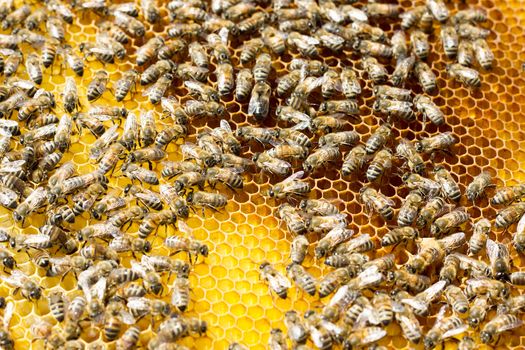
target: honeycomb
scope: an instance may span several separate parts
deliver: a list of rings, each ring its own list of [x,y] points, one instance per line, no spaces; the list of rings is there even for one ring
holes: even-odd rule
[[[226,349],[230,342],[237,341],[252,349],[265,349],[271,328],[286,329],[283,322],[284,313],[292,309],[302,313],[311,309],[319,309],[325,302],[292,288],[286,301],[273,296],[259,277],[258,264],[267,260],[283,272],[289,258],[291,235],[274,214],[280,202],[263,195],[277,179],[262,173],[244,175],[244,189],[236,191],[226,191],[230,199],[224,209],[191,215],[187,222],[196,238],[209,245],[209,256],[195,264],[190,275],[191,289],[191,302],[186,314],[199,317],[208,323],[208,332],[200,337],[186,337],[180,343],[194,349]],[[393,131],[396,138],[417,139],[450,130],[460,139],[452,155],[439,155],[433,162],[447,164],[459,182],[463,193],[467,184],[482,171],[488,171],[497,179],[497,186],[510,185],[525,181],[525,128],[523,123],[525,103],[525,78],[522,65],[525,60],[525,12],[520,1],[468,1],[448,3],[450,9],[462,9],[468,6],[478,6],[487,10],[488,22],[484,25],[492,30],[488,40],[496,58],[495,67],[490,71],[481,71],[482,83],[480,90],[471,90],[450,79],[446,72],[447,59],[440,46],[439,39],[431,35],[431,52],[428,61],[437,77],[438,91],[432,95],[434,101],[446,114],[446,124],[438,127],[430,123],[396,123]],[[358,197],[359,191],[366,182],[361,178],[344,178],[334,169],[329,169],[323,174],[317,173],[306,180],[312,185],[311,198],[322,198],[335,202],[341,211],[351,218],[351,229],[380,238],[388,229],[382,219],[375,215],[370,218]],[[42,87],[60,97],[67,76],[75,77],[84,112],[90,105],[86,99],[86,87],[97,70],[104,69],[110,73],[110,81],[117,81],[122,72],[132,68],[136,58],[135,50],[154,35],[166,35],[167,29],[160,24],[146,25],[147,30],[145,38],[136,38],[128,49],[129,57],[114,64],[103,64],[95,60],[90,60],[81,79],[57,64],[46,70]],[[34,340],[30,327],[40,317],[53,323],[45,297],[34,303],[28,302],[19,295],[12,295],[12,288],[1,281],[0,294],[15,302],[15,314],[9,327],[17,349],[43,347],[43,340]],[[78,293],[76,281],[72,273],[64,277],[47,277],[42,269],[36,268],[24,252],[16,255],[18,268],[39,280],[46,293],[60,285],[70,296]],[[74,141],[61,162],[74,161],[80,173],[92,171],[97,167],[88,157],[89,149],[95,139],[89,132],[72,135]],[[372,114],[372,83],[361,79],[364,88],[361,97],[361,120],[351,125],[360,135],[362,141],[366,140],[383,120]],[[73,24],[67,26],[66,41],[71,43],[94,42],[98,29],[96,16],[90,13],[76,15]],[[238,103],[230,95],[221,98],[228,112],[227,119],[234,128],[255,123],[247,114],[247,103]],[[35,214],[22,225],[13,221],[11,212],[3,209],[3,227],[11,233],[36,233],[44,220],[44,214]],[[154,109],[159,129],[170,122],[161,118],[161,106],[153,106],[139,91],[119,105],[138,115],[142,111]],[[383,182],[381,192],[394,200],[398,208],[408,191],[403,188],[400,177],[394,174]],[[324,50],[319,58],[331,67],[351,66],[362,73],[351,51],[337,55]],[[493,218],[497,211],[485,198],[471,206],[463,197],[461,204],[467,207],[473,221],[481,217]],[[400,328],[393,323],[388,329],[388,335],[378,343],[391,348],[413,347],[401,335]],[[219,126],[219,119],[208,118],[193,120],[186,140],[193,141],[197,132]],[[295,55],[286,54],[279,57],[273,56],[271,79],[284,75]],[[525,348],[525,340],[519,328],[499,341],[497,348]],[[169,254],[161,243],[164,237],[176,234],[176,228],[168,226],[151,237],[153,247],[152,254]],[[314,277],[320,278],[331,269],[318,263],[309,255],[303,264]],[[114,170],[109,188],[118,192],[131,182]],[[189,99],[188,92],[180,81],[168,91],[182,103]],[[181,160],[179,142],[168,146],[169,160]],[[80,216],[70,230],[76,230],[95,221],[87,216]],[[145,345],[153,330],[142,320],[141,344]],[[243,148],[243,156],[249,157],[263,149],[259,145],[251,144]],[[82,339],[90,343],[103,337],[89,330],[82,333]],[[108,90],[96,104],[115,105],[114,98]],[[524,260],[513,251],[512,262],[518,270],[525,264]],[[424,2],[403,0],[399,4],[406,10]],[[240,49],[234,42],[232,59],[234,66],[238,65]],[[497,232],[497,240],[511,239],[509,232]],[[263,123],[267,128],[277,125],[271,117]],[[392,31],[393,24],[380,24],[385,31]],[[445,348],[454,347],[457,341],[446,341]],[[282,101],[272,98],[272,110]],[[128,231],[135,233],[138,227],[135,222]],[[22,44],[23,52],[31,51],[28,45]],[[129,256],[123,260],[123,266],[129,266]],[[153,170],[160,171],[160,165],[154,164]],[[209,82],[214,84],[214,75],[210,74]],[[401,254],[399,264],[407,258]]]

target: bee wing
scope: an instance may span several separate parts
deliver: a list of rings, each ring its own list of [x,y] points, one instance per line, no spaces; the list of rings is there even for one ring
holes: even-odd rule
[[[516,229],[516,233],[520,234],[520,233],[524,232],[525,228],[525,213],[520,219],[518,222]]]
[[[309,116],[307,121],[300,122],[290,128],[293,130],[304,130],[310,127],[311,122]]]
[[[25,90],[29,90],[35,87],[35,85],[32,81],[26,80],[17,80],[10,83],[12,86],[20,88]]]
[[[222,42],[227,45],[228,43],[229,30],[227,27],[223,27],[219,30],[218,34]]]
[[[129,297],[128,300],[127,305],[128,309],[143,310],[148,310],[149,308],[149,299],[142,297]]]
[[[185,81],[184,84],[187,88],[193,91],[196,91],[201,92],[202,90],[202,86],[198,83],[194,81],[188,80],[190,81]],[[193,101],[192,100],[185,102],[187,103],[191,101]]]
[[[422,300],[427,304],[436,297],[442,293],[447,283],[447,282],[442,280],[435,283],[425,290],[417,295],[416,297],[421,299]]]
[[[3,321],[4,329],[8,329],[13,315],[14,313],[15,306],[13,302],[11,301],[7,303],[7,304],[4,311]]]
[[[509,259],[510,257],[508,249],[505,245],[494,241],[490,239],[488,239],[486,243],[487,253],[488,257],[491,262],[491,264],[494,264],[496,260],[500,258],[505,259]]]
[[[232,133],[232,130],[230,124],[224,119],[223,118],[220,122],[220,128],[224,129],[226,132],[231,133]]]
[[[5,158],[4,160],[0,166],[0,172],[7,173],[12,173],[22,171],[24,166],[26,162],[25,160],[7,161]]]
[[[99,300],[103,300],[105,294],[107,283],[106,278],[103,277],[98,280],[94,285],[89,288],[84,290],[85,296],[87,301],[89,302],[94,298],[98,299]]]
[[[189,158],[186,156],[189,156],[191,158],[199,158],[199,154],[196,152],[195,147],[196,147],[194,144],[190,143],[186,143],[182,145],[181,144],[180,148],[184,158]]]
[[[130,250],[131,248],[131,244],[130,240],[126,237],[122,235],[113,238],[109,243],[109,248],[114,250],[117,252],[125,252]]]
[[[358,281],[357,285],[359,289],[363,289],[375,285],[383,280],[383,275],[378,271],[378,267],[374,265],[369,267],[360,273],[359,274],[356,278],[357,282]]]
[[[287,288],[285,289],[291,288],[291,282],[283,275],[279,273],[277,273],[273,275],[269,275],[268,282],[270,286],[273,290],[278,290],[282,288],[282,287]]]
[[[463,245],[466,241],[466,237],[464,232],[458,232],[451,235],[445,237],[439,240],[439,241],[447,252],[448,253],[458,248]]]
[[[136,272],[141,276],[145,276],[148,272],[148,268],[143,264],[134,260],[133,259],[130,263],[131,265],[131,269]]]
[[[128,325],[132,325],[136,323],[136,321],[132,314],[128,311],[123,309],[124,310],[120,310],[119,314],[120,314],[123,323]]]
[[[14,191],[9,188],[5,187],[0,187],[0,198],[1,196],[0,202],[5,203],[9,203],[17,200],[18,198],[18,194]],[[0,240],[1,242],[1,238]]]
[[[13,286],[19,287],[23,287],[24,280],[28,278],[24,273],[19,270],[12,270],[11,275],[5,276],[0,276],[1,279],[5,282]]]
[[[371,306],[367,306],[359,315],[355,322],[355,328],[359,328],[367,325],[368,324],[378,325],[380,322],[378,311]]]
[[[283,183],[286,182],[292,181],[300,179],[304,176],[304,171],[299,171],[295,173],[289,176],[289,177],[282,181]]]
[[[179,231],[184,233],[188,235],[192,235],[193,230],[188,226],[186,222],[182,221],[178,221],[178,224],[177,224]]]
[[[11,238],[9,234],[5,230],[1,229],[0,230],[0,242],[5,242],[9,241],[10,237]]]
[[[335,215],[330,215],[327,217],[333,217],[336,221],[340,221],[338,225],[329,232],[328,234],[334,230],[340,230],[342,228],[346,226],[346,215],[344,214],[333,214]],[[321,224],[320,223],[319,227],[324,228],[332,228],[332,224],[330,222],[326,222]],[[347,233],[342,233],[346,237]],[[348,237],[349,238],[351,237],[351,233]],[[353,230],[348,230],[351,231],[353,234]],[[333,235],[337,232],[334,231]]]
[[[267,162],[263,162],[262,165],[266,167],[271,171],[275,173],[281,173],[281,167],[284,167],[288,169],[291,169],[291,164],[287,162],[276,158],[278,161],[277,163]]]
[[[161,99],[161,106],[164,111],[174,112],[173,106],[174,105],[180,105],[178,101],[174,96],[170,95],[171,96],[165,97],[163,96]]]
[[[48,235],[42,234],[35,234],[33,235],[29,235],[24,241],[25,244],[28,245],[37,245],[49,242],[50,241],[50,237]]]
[[[370,327],[368,328],[373,328],[373,331],[367,332],[367,335],[361,339],[363,345],[364,344],[369,344],[377,341],[386,336],[387,333],[386,330],[378,327]]]
[[[442,337],[445,339],[453,336],[458,335],[467,331],[468,327],[466,324],[461,324],[455,328],[443,333]]]
[[[518,319],[513,322],[508,322],[501,326],[497,329],[500,333],[505,331],[513,329],[519,327],[524,324],[524,321]]]

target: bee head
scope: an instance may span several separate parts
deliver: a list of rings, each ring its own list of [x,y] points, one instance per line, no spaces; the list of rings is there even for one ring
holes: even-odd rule
[[[147,240],[144,244],[143,251],[146,253],[150,252],[152,248],[151,245],[152,244],[148,241]]]
[[[32,289],[29,294],[29,298],[33,300],[37,300],[40,299],[42,293],[41,289],[37,287],[37,288]]]
[[[10,269],[13,269],[16,263],[15,264],[15,259],[11,256],[6,256],[8,257],[4,257],[2,261],[4,266]]]
[[[208,246],[203,244],[203,245],[200,246],[199,251],[200,254],[205,257],[208,256],[209,250]]]

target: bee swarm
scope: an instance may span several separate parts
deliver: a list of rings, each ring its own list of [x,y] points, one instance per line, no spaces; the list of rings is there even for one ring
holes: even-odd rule
[[[11,349],[27,347],[65,349],[223,349],[435,348],[443,344],[465,349],[491,345],[514,347],[521,344],[524,274],[520,267],[525,243],[525,190],[521,170],[521,73],[522,31],[511,5],[489,1],[461,3],[433,0],[393,3],[342,0],[187,0],[127,2],[50,0],[29,5],[15,0],[0,0],[0,69],[4,77],[0,86],[0,204],[5,218],[0,233],[0,306],[3,322],[0,332],[0,348]]]

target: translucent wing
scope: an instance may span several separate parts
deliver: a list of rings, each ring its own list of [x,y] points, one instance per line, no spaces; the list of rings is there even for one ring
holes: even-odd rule
[[[415,298],[405,298],[400,301],[403,303],[410,306],[411,307],[415,310],[422,312],[424,312],[427,310],[428,306],[426,303],[421,300],[419,300]]]
[[[132,314],[126,310],[122,309],[119,313],[122,319],[122,322],[128,325],[133,325],[137,322],[136,321]]]
[[[136,272],[141,276],[145,276],[148,272],[148,270],[145,265],[141,264],[141,263],[134,260],[133,259],[130,263],[131,265],[131,269]]]
[[[0,276],[1,279],[7,283],[13,286],[20,287],[22,287],[24,282],[28,277],[22,272],[18,270],[13,270],[9,276]]]
[[[202,90],[202,85],[194,81],[185,81],[184,84],[188,89],[195,91],[201,92]],[[189,102],[191,101],[186,101]]]
[[[196,146],[194,144],[190,143],[186,143],[182,145],[181,144],[180,148],[183,155],[185,159],[188,158],[199,158],[199,155],[195,149]]]
[[[348,285],[342,285],[344,286],[340,287],[330,300],[327,306],[331,306],[340,305],[343,307],[350,304],[352,302],[361,294],[359,292],[353,289]]]
[[[149,299],[142,297],[129,297],[128,300],[127,305],[129,309],[139,310],[143,310],[147,311],[149,308]]]
[[[328,215],[328,217],[331,217],[336,221],[340,223],[333,229],[340,229],[346,226],[346,215],[344,214],[335,214],[333,215]],[[319,227],[328,229],[332,228],[332,226],[331,222],[326,222],[321,224],[320,223]],[[351,231],[353,234],[353,231],[352,230],[348,230]],[[352,236],[350,235],[348,238],[349,238]]]
[[[161,99],[161,106],[163,110],[168,112],[173,113],[175,112],[175,106],[180,106],[177,99],[174,96],[164,97],[164,95]]]
[[[379,314],[378,314],[377,310],[370,306],[368,306],[361,312],[355,322],[355,328],[358,328],[366,326],[368,324],[378,325],[380,322]]]
[[[188,226],[186,222],[182,221],[178,221],[178,224],[177,224],[179,231],[184,233],[188,235],[192,235],[193,230]]]
[[[86,299],[89,303],[93,298],[95,298],[99,300],[103,300],[104,298],[105,293],[107,284],[106,278],[101,278],[90,288],[89,293],[86,293]]]
[[[30,235],[25,239],[24,243],[27,245],[39,245],[50,242],[50,238],[48,235],[42,234],[33,234],[35,235]]]
[[[278,174],[282,173],[283,169],[291,169],[291,164],[285,161],[276,158],[275,157],[274,162],[263,162],[262,165],[267,168],[271,171]]]
[[[292,127],[290,128],[293,130],[304,130],[310,127],[310,119],[307,120],[309,121],[305,121],[298,123]]]
[[[501,322],[499,323],[504,324],[496,329],[499,333],[516,328],[521,326],[525,323],[522,320],[518,319],[516,319],[516,320],[512,322],[508,322],[504,323],[505,322]],[[496,319],[493,319],[489,322],[495,322]],[[497,317],[503,317],[508,315],[501,315]]]
[[[446,281],[438,281],[428,288],[422,292],[417,295],[416,298],[420,298],[426,302],[427,303],[429,302],[442,293],[447,283]]]
[[[444,333],[443,334],[443,339],[445,339],[465,332],[468,328],[469,327],[465,324],[463,324],[459,326]]]
[[[268,280],[270,287],[274,290],[278,290],[284,287],[285,288],[291,288],[291,282],[284,276],[278,273],[271,275]]]
[[[364,344],[369,344],[375,342],[380,339],[386,336],[387,333],[385,329],[382,329],[378,327],[370,327],[374,329],[373,330],[368,332],[366,336],[361,339],[361,343]]]
[[[350,252],[351,252],[362,245],[366,242],[370,240],[370,235],[368,234],[363,234],[351,240],[347,243],[346,242],[346,247],[349,253]]]
[[[495,264],[495,262],[499,259],[509,259],[510,257],[508,249],[505,245],[494,241],[490,239],[488,239],[486,243],[487,253],[488,257],[491,262],[491,264]]]
[[[122,235],[123,236],[118,236],[113,238],[109,243],[109,248],[114,250],[117,252],[125,252],[130,250],[131,248],[131,244],[130,240],[126,237]]]
[[[525,213],[520,219],[518,222],[516,229],[516,233],[520,233],[524,232],[525,228]]]
[[[299,171],[291,175],[287,178],[282,181],[283,183],[286,182],[292,181],[300,179],[304,176],[304,171]]]
[[[221,40],[224,44],[228,44],[229,29],[226,27],[222,27],[219,31],[219,33],[218,34]]]
[[[232,133],[232,130],[230,124],[224,119],[223,118],[220,122],[220,127],[226,131],[226,132],[231,133]]]
[[[369,287],[375,285],[383,280],[383,276],[378,270],[377,266],[370,266],[370,267],[361,272],[356,278],[357,282],[357,287],[360,289],[368,288]]]
[[[4,329],[8,329],[13,315],[14,313],[15,306],[13,302],[11,301],[7,303],[7,304],[4,311],[3,321]]]
[[[7,173],[12,173],[22,171],[26,162],[25,160],[8,161],[5,157],[0,167],[0,172]]]
[[[458,232],[451,235],[445,237],[439,240],[439,241],[448,253],[460,247],[464,244],[466,243],[466,237],[464,232]]]

